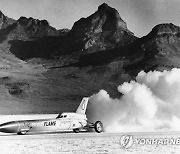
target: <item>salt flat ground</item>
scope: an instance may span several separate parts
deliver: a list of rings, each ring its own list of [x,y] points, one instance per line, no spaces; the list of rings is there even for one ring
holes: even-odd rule
[[[78,134],[72,133],[60,133],[38,134],[30,134],[21,136],[14,134],[0,134],[0,154],[16,153],[20,154],[18,153],[24,154],[29,153],[33,154],[34,153],[46,153],[75,154],[80,154],[84,153],[91,154],[119,154],[136,154],[140,153],[147,154],[151,153],[155,154],[160,153],[166,154],[173,153],[180,153],[180,145],[150,145],[134,144],[128,149],[124,148],[119,144],[121,136],[125,134],[131,134],[135,138],[180,138],[180,132],[148,133],[102,133],[100,134],[92,132],[92,133],[83,132]]]

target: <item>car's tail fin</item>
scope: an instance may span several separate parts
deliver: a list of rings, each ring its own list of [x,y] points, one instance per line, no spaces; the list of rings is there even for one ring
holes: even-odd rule
[[[85,114],[88,102],[89,98],[90,97],[84,97],[81,102],[77,110],[76,109],[76,113]]]

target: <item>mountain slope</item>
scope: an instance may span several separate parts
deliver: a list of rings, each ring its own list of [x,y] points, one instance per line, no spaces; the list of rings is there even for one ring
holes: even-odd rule
[[[0,105],[0,113],[7,114],[11,113],[15,114],[28,113],[57,113],[63,111],[74,111],[78,105],[82,97],[91,95],[98,92],[99,90],[104,89],[113,97],[122,97],[117,91],[117,85],[134,79],[138,72],[142,70],[148,71],[153,70],[161,70],[170,69],[174,67],[180,67],[180,27],[170,24],[162,24],[155,26],[149,34],[141,38],[137,38],[133,33],[128,30],[125,22],[120,16],[116,9],[112,8],[106,4],[103,4],[98,7],[98,10],[87,18],[83,18],[74,23],[73,29],[69,30],[65,29],[61,30],[57,30],[49,25],[47,21],[22,17],[16,21],[8,22],[0,31],[0,60],[0,90],[1,94]]]
[[[64,55],[71,55],[73,54],[75,59],[81,55],[115,48],[119,46],[123,46],[132,42],[137,39],[127,28],[126,23],[122,20],[117,11],[113,8],[104,3],[98,7],[98,10],[93,14],[86,18],[82,18],[76,22],[74,24],[71,30],[56,30],[48,25],[47,21],[40,21],[36,19],[22,17],[16,22],[13,30],[11,29],[9,33],[5,35],[10,40],[10,51],[14,54],[19,58],[25,60],[31,58],[47,58],[47,59]],[[40,47],[36,46],[41,43]],[[38,52],[33,50],[38,49]]]
[[[3,29],[7,27],[15,22],[15,20],[6,16],[0,11],[0,29]]]
[[[112,8],[105,3],[103,3],[103,4],[99,6],[97,11],[93,14],[86,18],[82,18],[76,22],[74,24],[69,34],[71,37],[74,43],[74,47],[73,50],[80,50],[84,53],[89,53],[96,52],[101,50],[105,50],[114,48],[119,45],[124,45],[129,44],[136,38],[133,34],[133,33],[128,30],[126,24],[121,18],[117,10],[113,8]]]
[[[139,50],[141,54],[141,60],[135,62],[126,67],[129,69],[135,69],[148,71],[151,70],[158,70],[162,71],[167,69],[168,70],[175,67],[180,67],[180,27],[176,26],[171,23],[167,24],[162,24],[156,25],[148,35],[144,37],[139,39],[135,44],[137,45],[136,50]]]

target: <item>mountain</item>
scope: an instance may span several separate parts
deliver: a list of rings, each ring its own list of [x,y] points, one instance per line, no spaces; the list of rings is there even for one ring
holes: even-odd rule
[[[139,58],[135,58],[135,62],[132,63],[127,66],[128,69],[134,70],[135,68],[139,71],[140,70],[150,71],[151,70],[158,70],[162,71],[164,70],[168,70],[175,67],[179,67],[180,65],[180,27],[177,26],[171,23],[166,23],[168,24],[160,24],[155,26],[149,34],[139,39],[135,42],[133,43],[135,44],[134,48],[139,54]]]
[[[73,49],[70,50],[76,50],[75,51],[79,50],[83,52],[84,53],[90,53],[99,51],[104,50],[112,49],[119,45],[120,46],[124,45],[129,44],[136,38],[133,34],[133,33],[128,30],[127,27],[126,23],[123,21],[118,12],[116,9],[112,8],[105,3],[103,3],[103,4],[99,6],[97,11],[93,14],[86,18],[82,18],[76,22],[74,24],[71,31],[70,31],[69,35],[71,39],[70,41],[74,43],[73,45]]]
[[[70,61],[76,60],[82,55],[95,52],[108,50],[129,44],[138,38],[131,32],[129,31],[126,24],[120,16],[116,9],[113,8],[104,3],[99,6],[97,11],[88,17],[86,18],[82,18],[76,22],[74,24],[71,30],[65,29],[57,30],[49,25],[47,21],[35,19],[31,18],[21,17],[12,25],[3,30],[0,38],[2,45],[5,49],[3,51],[8,50],[12,53],[17,57],[23,60],[31,58],[44,58],[48,59],[60,57],[63,55],[68,57],[73,54]]]
[[[44,53],[48,50],[52,50],[50,49],[54,48],[54,44],[59,44],[59,37],[61,40],[61,37],[66,35],[68,33],[68,29],[57,30],[49,25],[48,21],[44,20],[35,19],[31,17],[29,18],[24,17],[20,17],[17,21],[13,20],[13,23],[6,27],[0,30],[0,51],[6,52],[6,53],[15,55],[17,58],[22,59],[26,59],[36,57],[42,57],[42,58],[50,56],[51,53],[52,55],[52,51],[48,51],[48,53]]]
[[[148,71],[153,70],[168,70],[174,67],[180,67],[180,27],[169,23],[156,25],[149,34],[141,38],[136,37],[127,27],[126,23],[120,16],[117,10],[104,3],[98,7],[96,12],[86,18],[82,18],[75,22],[71,30],[67,29],[56,30],[45,20],[21,17],[17,21],[7,17],[1,13],[0,44],[0,114],[7,114],[42,113],[58,113],[64,111],[74,111],[77,107],[82,97],[91,95],[97,93],[100,89],[105,89],[111,96],[116,98],[122,96],[117,91],[117,86],[123,83],[134,79],[138,72],[142,70]]]
[[[15,20],[11,18],[9,18],[6,16],[0,11],[0,29],[3,29],[7,27],[15,22]]]
[[[2,14],[2,26],[0,33],[1,33],[1,42],[4,41],[11,40],[15,40],[16,39],[25,41],[37,39],[41,38],[45,36],[58,36],[59,34],[57,30],[49,25],[49,23],[45,20],[40,20],[31,18],[33,17],[28,18],[24,17],[20,17],[17,21],[13,20],[9,19],[11,18],[6,17]],[[3,41],[2,37],[4,37],[4,39]]]

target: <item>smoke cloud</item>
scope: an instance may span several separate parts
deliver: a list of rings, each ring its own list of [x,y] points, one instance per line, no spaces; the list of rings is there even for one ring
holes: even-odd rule
[[[109,95],[105,90],[100,90],[99,93],[92,95],[89,101],[87,114],[89,121],[93,122],[99,120],[103,122],[104,128],[106,132],[117,132],[140,131],[168,131],[166,130],[180,131],[180,69],[175,68],[170,71],[165,71],[161,72],[155,71],[146,73],[142,71],[138,74],[135,81],[126,82],[118,86],[117,90],[124,95],[118,99],[112,99]]]

